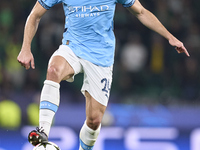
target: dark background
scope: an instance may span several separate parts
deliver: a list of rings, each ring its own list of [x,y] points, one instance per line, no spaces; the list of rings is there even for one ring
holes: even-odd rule
[[[117,6],[114,21],[115,23],[116,47],[114,71],[111,93],[108,110],[115,119],[111,122],[105,122],[112,126],[118,125],[126,128],[127,122],[119,119],[121,113],[127,110],[131,110],[124,114],[129,120],[134,119],[128,126],[145,126],[162,127],[169,126],[176,127],[184,131],[196,128],[199,124],[198,118],[199,114],[200,94],[200,80],[199,76],[200,46],[200,1],[196,0],[141,0],[142,5],[155,14],[167,29],[180,40],[184,43],[191,56],[189,58],[184,54],[179,54],[175,51],[174,47],[170,46],[167,40],[142,25],[135,17],[119,4]],[[31,0],[1,0],[0,5],[0,129],[4,131],[9,130],[18,132],[23,127],[27,125],[37,125],[33,123],[36,119],[32,123],[28,112],[32,112],[29,106],[33,104],[39,105],[39,97],[42,86],[45,79],[48,61],[53,52],[58,48],[61,43],[62,35],[64,28],[64,16],[61,3],[53,7],[42,17],[38,30],[32,43],[32,50],[35,59],[36,69],[25,70],[17,61],[17,56],[20,51],[23,38],[23,33],[25,22],[35,2]],[[64,81],[61,84],[61,107],[58,114],[67,114],[65,106],[73,106],[74,116],[82,112],[82,118],[80,123],[71,119],[70,123],[59,118],[56,124],[61,125],[72,126],[76,124],[75,130],[79,129],[78,127],[84,119],[84,98],[80,91],[82,83],[82,74],[75,76],[75,80],[72,84]],[[19,122],[12,125],[5,119],[10,117],[8,112],[19,113]],[[67,117],[56,115],[57,118]],[[120,106],[114,109],[113,105]],[[188,124],[184,119],[189,119]],[[124,124],[116,124],[124,121]],[[4,101],[12,103],[5,104]],[[3,124],[4,121],[9,124]],[[121,118],[125,118],[122,114]],[[151,119],[144,119],[154,117]]]

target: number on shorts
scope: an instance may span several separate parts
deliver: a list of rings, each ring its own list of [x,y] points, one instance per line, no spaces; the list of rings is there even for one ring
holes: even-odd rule
[[[106,93],[105,95],[108,99],[108,95],[110,91],[110,84],[109,79],[103,78],[101,81],[101,83],[104,83],[104,88],[101,90]]]

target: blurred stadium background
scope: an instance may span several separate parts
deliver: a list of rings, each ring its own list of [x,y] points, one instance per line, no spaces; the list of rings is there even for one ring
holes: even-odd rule
[[[125,9],[121,5],[117,5],[115,20],[116,50],[113,81],[110,100],[107,111],[103,120],[103,124],[102,131],[96,144],[94,150],[200,150],[200,77],[199,79],[200,71],[199,67],[200,55],[200,1],[196,0],[141,0],[141,3],[148,9],[154,13],[170,32],[183,42],[190,53],[191,57],[187,58],[184,54],[177,54],[173,47],[169,46],[168,42],[160,36],[145,27],[133,16]],[[50,56],[58,47],[61,43],[62,35],[64,28],[64,19],[62,5],[56,5],[48,11],[42,19],[37,33],[32,44],[32,49],[35,59],[36,69],[27,71],[17,63],[17,56],[20,50],[23,38],[23,32],[25,21],[35,2],[30,0],[1,0],[0,5],[0,150],[31,150],[32,148],[27,141],[28,132],[37,126],[39,97],[40,93],[46,73],[46,67]],[[50,140],[55,142],[60,146],[62,150],[78,150],[78,132],[85,118],[84,99],[80,92],[82,81],[82,75],[77,75],[74,83],[61,82],[61,103],[55,119],[51,133]]]

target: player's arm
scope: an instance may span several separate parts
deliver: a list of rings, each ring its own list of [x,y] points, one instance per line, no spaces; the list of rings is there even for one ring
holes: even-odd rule
[[[149,11],[143,7],[139,1],[140,0],[136,0],[134,4],[130,7],[127,9],[138,18],[140,22],[150,29],[156,32],[167,39],[168,40],[170,45],[175,46],[178,53],[184,53],[188,56],[190,55],[184,46],[182,42],[181,42],[170,33],[162,24],[157,18],[156,16]]]
[[[31,12],[28,17],[26,21],[24,32],[24,35],[22,47],[20,52],[17,58],[18,62],[27,69],[29,69],[31,66],[34,70],[35,67],[34,60],[33,56],[31,52],[31,43],[36,32],[41,18],[45,13],[47,10],[41,6],[39,2],[37,1]]]

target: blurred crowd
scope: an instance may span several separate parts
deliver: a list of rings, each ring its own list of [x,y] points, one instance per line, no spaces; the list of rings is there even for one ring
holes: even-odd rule
[[[182,104],[198,104],[200,101],[200,72],[198,66],[200,63],[200,18],[198,14],[200,14],[200,1],[194,0],[140,0],[144,7],[153,12],[169,31],[184,43],[189,52],[192,57],[188,57],[184,54],[178,54],[174,48],[169,45],[168,41],[156,33],[148,29],[144,26],[129,12],[118,3],[114,20],[115,24],[116,48],[113,81],[110,101],[115,103],[140,104],[161,104],[165,105]],[[26,19],[35,3],[35,1],[27,0],[2,0],[0,7],[0,101],[7,99],[11,99],[21,105],[26,106],[33,102],[38,103],[39,99],[38,97],[45,79],[48,60],[52,54],[58,47],[61,44],[62,34],[64,30],[64,14],[61,4],[56,5],[47,12],[42,19],[32,44],[32,50],[35,59],[36,69],[25,70],[17,61],[17,56],[20,51],[23,38],[24,27]],[[73,83],[61,82],[61,97],[65,103],[76,103],[83,102],[83,97],[80,92],[82,81],[82,75],[78,75]]]

